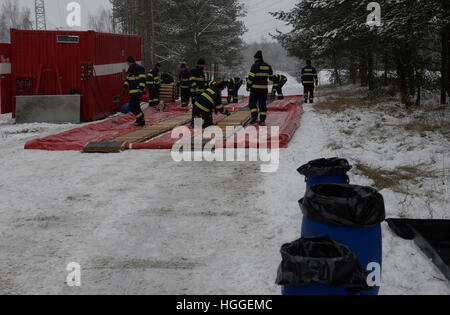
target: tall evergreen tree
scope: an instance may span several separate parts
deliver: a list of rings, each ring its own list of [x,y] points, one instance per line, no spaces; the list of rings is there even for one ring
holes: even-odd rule
[[[209,64],[223,65],[228,68],[237,67],[241,61],[241,50],[243,46],[242,36],[246,29],[240,18],[246,14],[239,0],[186,0],[182,1],[166,0],[154,0],[152,12],[151,1],[133,0],[129,1],[119,0],[110,0],[113,5],[113,15],[117,26],[117,30],[126,33],[137,33],[142,34],[144,43],[144,58],[147,68],[153,62],[162,61],[166,69],[170,68],[175,72],[180,62],[186,62],[193,66],[199,57],[206,58]]]

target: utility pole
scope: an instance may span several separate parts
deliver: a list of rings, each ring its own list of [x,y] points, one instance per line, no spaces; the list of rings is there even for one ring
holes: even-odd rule
[[[441,55],[441,104],[443,105],[447,104],[448,96],[450,92],[450,63],[449,58],[450,58],[449,54],[450,50],[449,48],[450,26],[448,25],[444,25],[441,31],[441,42],[442,48]],[[448,0],[441,0],[441,9],[444,16],[448,13],[449,9],[449,5]]]
[[[151,0],[151,6],[152,30],[152,52],[151,56],[152,66],[154,66],[155,62],[155,33],[154,16],[154,0]]]
[[[142,37],[143,36],[144,30],[144,6],[143,1],[145,0],[139,0],[138,4],[139,28],[139,33]]]
[[[46,24],[46,19],[45,4],[45,0],[35,0],[35,16],[36,26],[36,30],[45,30],[47,29]]]

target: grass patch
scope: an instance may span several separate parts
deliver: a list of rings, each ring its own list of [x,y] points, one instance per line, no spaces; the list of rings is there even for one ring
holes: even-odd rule
[[[326,99],[325,101],[319,102],[314,105],[314,110],[317,112],[341,112],[348,108],[367,108],[372,107],[383,102],[396,100],[391,97],[369,97],[366,91],[359,89],[355,88],[354,90],[349,89],[343,90],[331,89],[327,88],[325,89],[319,89],[320,93],[320,97]]]
[[[449,110],[446,108],[440,107],[439,109],[431,110],[427,110],[419,112],[411,112],[412,120],[403,125],[404,129],[409,132],[414,132],[423,135],[427,132],[440,133],[449,140],[450,138],[450,119],[448,114]]]
[[[423,133],[424,132],[436,132],[440,131],[443,126],[441,124],[437,123],[431,123],[418,120],[418,121],[409,122],[403,126],[406,131]]]
[[[381,102],[381,100],[372,99],[368,99],[360,97],[343,97],[339,98],[333,99],[330,98],[323,102],[317,103],[314,107],[315,112],[341,112],[349,108],[367,108],[375,105]]]
[[[342,90],[340,86],[334,85],[330,85],[332,86],[321,87],[317,88],[317,90],[320,94],[321,97],[350,97],[359,96],[361,95],[361,91],[357,88],[353,89],[346,89]]]
[[[408,194],[408,185],[417,185],[425,178],[437,178],[437,173],[423,170],[424,165],[408,166],[403,166],[399,167],[394,170],[385,170],[381,168],[374,168],[358,161],[355,164],[356,170],[362,175],[371,179],[374,183],[374,187],[379,190],[386,189],[390,189],[395,192],[399,193]]]
[[[332,150],[335,151],[343,149],[343,144],[341,143],[336,142],[332,142],[327,145],[327,148]]]

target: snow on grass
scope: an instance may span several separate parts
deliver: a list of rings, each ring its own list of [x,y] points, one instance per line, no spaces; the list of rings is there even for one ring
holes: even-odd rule
[[[333,150],[334,155],[347,158],[355,166],[351,173],[352,183],[373,186],[381,191],[385,199],[388,218],[450,219],[449,204],[450,142],[450,119],[448,110],[437,107],[414,108],[407,110],[394,99],[388,97],[374,100],[367,99],[365,90],[352,86],[348,86],[343,89],[326,88],[319,91],[319,102],[315,107],[315,111],[327,125],[329,148]],[[426,256],[410,241],[402,240],[392,233],[385,223],[383,227],[384,255],[384,266],[382,294],[450,294],[450,287],[444,277]]]

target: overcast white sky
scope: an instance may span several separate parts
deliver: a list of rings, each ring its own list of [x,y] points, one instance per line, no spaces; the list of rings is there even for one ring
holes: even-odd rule
[[[259,41],[264,37],[270,39],[269,34],[277,28],[283,31],[288,31],[289,27],[285,26],[284,23],[273,18],[269,13],[274,11],[283,10],[285,11],[290,9],[300,0],[240,0],[245,4],[248,14],[244,21],[249,31],[244,36],[244,40],[248,42]],[[60,28],[67,28],[65,22],[67,15],[66,7],[69,2],[73,2],[74,0],[46,0],[47,26],[49,29]],[[82,22],[85,27],[88,14],[96,14],[102,6],[110,7],[109,0],[75,0],[76,2],[80,3],[82,10]],[[23,5],[29,6],[32,10],[34,15],[34,0],[17,0]],[[1,3],[6,0],[0,0]]]

